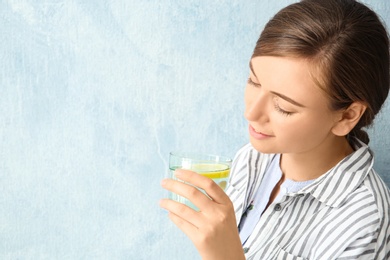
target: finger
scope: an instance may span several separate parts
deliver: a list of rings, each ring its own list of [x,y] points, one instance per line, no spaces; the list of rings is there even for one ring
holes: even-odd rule
[[[200,217],[198,213],[198,212],[184,204],[181,203],[170,199],[164,199],[160,200],[160,207],[165,209],[176,216],[194,226],[195,227],[199,227],[201,222],[200,221]]]
[[[222,204],[228,203],[231,201],[230,200],[224,191],[211,179],[195,172],[187,170],[181,169],[177,169],[175,172],[176,177],[179,179],[189,183],[204,190],[210,198],[211,198],[216,202]]]
[[[174,224],[193,241],[197,235],[198,231],[199,232],[198,228],[184,219],[177,215],[171,212],[169,213],[169,217]]]
[[[161,182],[162,187],[189,200],[190,201],[197,207],[202,210],[203,209],[209,204],[212,203],[212,202],[208,196],[206,195],[196,187],[190,184],[175,180],[171,179],[166,179]]]

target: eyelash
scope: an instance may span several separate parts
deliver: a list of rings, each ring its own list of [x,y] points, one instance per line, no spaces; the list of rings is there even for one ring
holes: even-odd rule
[[[276,103],[275,102],[274,106],[276,110],[280,113],[285,116],[289,116],[293,114],[293,112],[290,112],[286,111],[279,107],[280,106]]]
[[[261,87],[261,84],[260,84],[253,82],[251,78],[248,78],[248,79],[247,83],[252,86],[255,87]]]

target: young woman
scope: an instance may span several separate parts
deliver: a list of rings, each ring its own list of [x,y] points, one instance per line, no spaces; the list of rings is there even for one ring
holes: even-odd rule
[[[242,148],[235,157],[229,186],[226,194],[212,181],[193,172],[181,170],[176,171],[177,177],[206,191],[211,200],[191,185],[172,180],[163,180],[162,186],[191,200],[200,209],[199,213],[182,204],[169,200],[161,200],[161,206],[169,211],[170,218],[194,243],[203,259],[390,259],[390,199],[389,190],[373,169],[373,153],[367,146],[369,138],[362,128],[370,125],[382,106],[389,92],[389,42],[387,32],[375,13],[361,3],[351,0],[303,0],[281,10],[268,22],[257,43],[250,64],[250,72],[245,95],[245,116],[248,121],[250,143]]]

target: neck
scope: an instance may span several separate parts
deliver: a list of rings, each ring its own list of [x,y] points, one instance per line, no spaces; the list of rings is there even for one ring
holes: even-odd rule
[[[280,166],[284,176],[284,178],[290,179],[296,181],[303,181],[312,180],[317,178],[324,174],[340,162],[340,161],[353,152],[353,150],[345,137],[335,137],[332,141],[321,145],[314,149],[307,152],[297,153],[285,153],[281,155]]]

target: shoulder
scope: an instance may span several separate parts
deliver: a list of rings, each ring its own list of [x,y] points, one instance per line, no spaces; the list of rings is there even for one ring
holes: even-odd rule
[[[390,194],[387,186],[376,172],[372,168],[360,187],[351,193],[345,204],[341,207],[341,211],[345,212],[351,229],[355,230],[355,235],[359,234],[357,241],[371,237],[372,239],[371,243],[376,242],[372,245],[372,249],[375,254],[375,259],[384,259],[390,251]]]
[[[389,228],[390,224],[390,196],[389,189],[376,172],[372,168],[366,176],[360,186],[350,193],[348,195],[340,206],[335,209],[338,213],[338,217],[341,212],[347,216],[348,222],[352,219],[355,218],[353,225],[355,225],[359,223],[371,229],[381,231],[382,227],[386,229],[386,232],[390,232]],[[365,219],[366,217],[370,218]]]
[[[387,186],[381,178],[375,171],[374,169],[371,169],[367,176],[364,180],[361,186],[357,191],[352,194],[357,194],[360,190],[362,194],[363,194],[365,198],[369,198],[373,207],[377,210],[377,216],[380,221],[381,226],[386,225],[388,230],[388,228],[390,225],[390,194],[389,190]],[[359,204],[362,205],[361,201]]]
[[[377,247],[377,251],[378,257],[386,255],[390,252],[390,192],[388,187],[377,173],[372,169],[364,182],[364,186],[365,186],[372,197],[376,207],[378,214],[377,213],[378,221],[378,230]]]
[[[389,194],[386,188],[372,169],[361,185],[347,195],[343,201],[334,205],[328,205],[318,201],[323,206],[318,206],[319,210],[314,215],[306,214],[303,221],[304,225],[307,229],[301,234],[304,239],[311,242],[305,244],[303,251],[307,250],[310,259],[328,259],[341,258],[358,259],[366,257],[372,259],[387,259],[386,256],[390,249],[389,244],[390,235],[389,208]],[[306,205],[318,200],[314,198],[312,200],[308,199],[305,203]]]
[[[372,169],[367,176],[363,183],[364,186],[374,199],[376,204],[378,205],[378,208],[381,214],[381,215],[386,214],[386,211],[389,211],[390,205],[389,206],[390,200],[390,194],[389,190],[387,186],[378,174]]]

